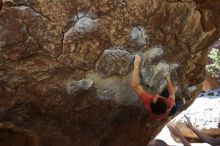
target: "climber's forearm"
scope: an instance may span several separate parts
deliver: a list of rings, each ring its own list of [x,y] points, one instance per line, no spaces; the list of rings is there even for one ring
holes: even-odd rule
[[[135,66],[133,71],[132,78],[131,85],[133,89],[137,88],[139,85],[139,76],[138,78],[139,74],[139,66]]]
[[[174,100],[175,98],[175,92],[176,92],[171,81],[170,76],[166,76],[167,83],[167,87],[170,95]]]
[[[140,95],[145,92],[144,91],[144,90],[141,86],[139,82],[139,68],[141,59],[139,55],[136,55],[135,58],[134,65],[134,69],[132,74],[131,85],[135,92],[139,95]]]

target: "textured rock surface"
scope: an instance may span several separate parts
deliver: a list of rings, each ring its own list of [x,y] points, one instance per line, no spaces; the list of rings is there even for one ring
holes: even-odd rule
[[[169,119],[156,122],[149,121],[147,113],[130,86],[131,73],[133,64],[133,55],[138,54],[142,55],[143,59],[140,76],[142,85],[151,92],[159,92],[167,85],[162,76],[166,71],[171,70],[172,78],[179,87],[178,96],[187,99],[186,107],[191,104],[201,88],[200,84],[204,78],[204,67],[206,63],[208,47],[218,38],[220,33],[219,28],[220,21],[219,12],[220,5],[219,0],[184,0],[180,1],[162,0],[101,0],[97,1],[89,0],[64,0],[60,1],[20,0],[0,0],[0,104],[2,129],[8,130],[18,140],[20,135],[16,133],[16,128],[27,133],[27,137],[23,137],[21,143],[30,140],[38,145],[47,146],[53,145],[102,146],[146,145],[148,141],[156,135]],[[5,122],[14,126],[12,127],[4,126]]]
[[[103,77],[107,77],[115,75],[115,74],[124,75],[128,74],[130,70],[130,64],[132,57],[132,56],[129,52],[125,50],[116,49],[105,50],[104,52],[98,61],[97,60],[96,66],[96,70],[101,73]]]

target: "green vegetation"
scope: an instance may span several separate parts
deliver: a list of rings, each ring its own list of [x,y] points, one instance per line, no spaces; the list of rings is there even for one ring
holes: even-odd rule
[[[220,53],[218,49],[214,48],[212,48],[208,55],[209,58],[212,62],[206,65],[206,69],[207,71],[212,73],[214,77],[219,77],[220,75]]]

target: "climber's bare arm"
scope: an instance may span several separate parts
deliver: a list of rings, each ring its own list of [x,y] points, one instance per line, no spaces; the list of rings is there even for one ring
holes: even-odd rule
[[[133,72],[131,85],[134,91],[139,95],[144,92],[146,92],[144,90],[139,83],[138,76],[136,78],[136,74],[138,74],[138,72],[135,68],[133,71]]]
[[[131,85],[134,90],[141,99],[143,101],[146,103],[150,102],[151,97],[152,96],[148,94],[141,86],[139,82],[139,68],[141,60],[141,59],[139,55],[136,55],[135,57],[134,68],[133,72],[132,77]]]
[[[136,55],[135,58],[134,64],[134,68],[133,72],[132,77],[131,85],[135,92],[139,95],[143,92],[144,92],[144,89],[140,86],[139,81],[139,68],[141,60],[140,56],[138,55]]]
[[[175,86],[175,88],[173,85],[170,78],[170,74],[167,74],[166,77],[167,83],[167,87],[169,92],[170,98],[171,96],[174,100],[175,99],[175,95],[178,88],[178,87]]]

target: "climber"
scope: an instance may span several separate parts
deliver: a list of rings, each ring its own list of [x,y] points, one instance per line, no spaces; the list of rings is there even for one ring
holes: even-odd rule
[[[141,60],[141,56],[137,55],[135,57],[133,74],[132,77],[131,85],[134,90],[140,98],[144,103],[145,107],[150,114],[150,119],[155,120],[159,120],[163,119],[168,116],[171,115],[175,114],[177,110],[179,110],[183,105],[183,101],[179,99],[175,101],[175,94],[178,88],[175,86],[174,88],[173,86],[170,79],[170,75],[169,74],[164,77],[166,77],[169,94],[168,98],[157,94],[155,95],[151,95],[146,92],[141,86],[139,83],[138,74],[139,76],[139,68]],[[172,109],[172,113],[171,111]]]

